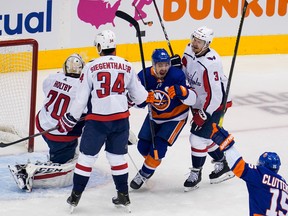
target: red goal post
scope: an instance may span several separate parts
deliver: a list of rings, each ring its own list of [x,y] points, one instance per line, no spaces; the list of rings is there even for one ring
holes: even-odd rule
[[[33,135],[35,131],[35,116],[36,102],[38,59],[38,42],[34,39],[20,39],[0,37],[0,87],[1,91],[0,98],[0,141],[6,143],[13,142],[22,138]],[[34,152],[34,138],[30,138],[26,143],[28,146],[28,152]]]

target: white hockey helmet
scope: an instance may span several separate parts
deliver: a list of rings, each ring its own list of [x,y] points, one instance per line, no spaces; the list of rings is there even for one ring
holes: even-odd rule
[[[203,26],[199,28],[192,33],[191,37],[191,41],[194,39],[192,38],[197,38],[206,42],[206,46],[209,46],[213,39],[214,35],[214,34],[213,30],[206,27],[207,26]]]
[[[97,34],[94,41],[94,45],[95,45],[98,52],[100,54],[102,51],[103,50],[116,48],[116,37],[113,31],[109,30],[105,30],[100,33]]]
[[[83,68],[85,64],[85,63],[80,55],[75,53],[75,54],[70,55],[66,60],[63,65],[63,71],[64,71],[66,76],[70,76],[72,77],[79,78]]]

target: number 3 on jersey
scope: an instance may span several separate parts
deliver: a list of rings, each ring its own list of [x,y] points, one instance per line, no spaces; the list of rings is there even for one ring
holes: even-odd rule
[[[101,72],[97,74],[97,79],[100,83],[100,89],[97,89],[96,91],[98,98],[101,98],[106,97],[114,93],[123,94],[121,93],[125,92],[124,83],[124,73],[118,73],[118,74],[113,84],[111,78],[111,73],[107,72]],[[112,85],[112,89],[111,87]]]

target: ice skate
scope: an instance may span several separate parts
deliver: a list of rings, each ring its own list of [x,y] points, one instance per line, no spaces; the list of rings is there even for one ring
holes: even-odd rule
[[[184,183],[184,192],[186,192],[194,190],[199,188],[198,184],[199,184],[201,180],[202,170],[202,169],[191,168],[191,171],[189,176],[185,182]]]
[[[141,170],[140,170],[133,179],[130,183],[130,186],[131,188],[136,190],[140,188],[146,180],[150,178],[153,174],[148,175],[148,177],[146,177],[143,175]]]
[[[117,197],[113,197],[112,199],[112,203],[117,207],[125,207],[125,208],[129,214],[130,213],[131,213],[130,205],[130,201],[128,192],[126,193],[117,192]]]
[[[72,214],[74,210],[74,209],[78,204],[81,197],[82,193],[78,193],[73,190],[70,196],[68,197],[67,202],[70,206],[70,213]]]
[[[211,184],[215,184],[220,183],[226,180],[233,178],[235,176],[233,172],[232,172],[228,166],[226,159],[224,158],[223,160],[219,161],[214,161],[213,159],[212,163],[215,163],[214,167],[214,171],[211,172],[211,174],[209,174],[210,182]]]

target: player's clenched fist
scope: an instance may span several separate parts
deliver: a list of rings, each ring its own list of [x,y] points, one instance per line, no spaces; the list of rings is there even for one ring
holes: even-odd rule
[[[188,89],[185,87],[181,85],[173,85],[168,88],[168,94],[171,99],[172,99],[176,96],[177,97],[181,100],[185,100],[188,96]]]
[[[154,95],[154,91],[150,91],[149,93],[148,91],[148,97],[147,95],[146,103],[154,103],[155,99]]]
[[[75,125],[76,125],[77,121],[70,113],[65,113],[58,121],[57,127],[58,125],[58,131],[62,133],[71,131]]]

